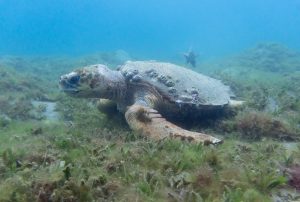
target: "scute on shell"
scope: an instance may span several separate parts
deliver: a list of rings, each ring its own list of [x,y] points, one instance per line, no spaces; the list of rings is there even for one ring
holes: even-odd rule
[[[119,69],[125,78],[132,78],[134,75],[138,75],[136,81],[141,82],[146,82],[149,84],[154,86],[163,96],[167,96],[169,100],[175,103],[186,104],[190,104],[198,106],[221,106],[229,104],[231,92],[229,87],[225,85],[220,81],[199,73],[195,72],[191,70],[174,64],[152,61],[128,61]]]

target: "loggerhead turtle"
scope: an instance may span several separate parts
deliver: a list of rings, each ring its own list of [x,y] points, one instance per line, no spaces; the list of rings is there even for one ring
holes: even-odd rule
[[[71,72],[71,73],[61,76],[60,81],[61,89],[70,96],[85,98],[102,98],[110,100],[116,103],[119,111],[124,112],[126,120],[131,129],[143,135],[157,140],[168,137],[208,144],[214,144],[222,142],[220,139],[202,133],[189,131],[177,126],[163,118],[162,115],[169,117],[177,115],[194,114],[200,113],[208,109],[212,110],[223,108],[231,104],[230,94],[230,90],[228,86],[223,85],[220,81],[198,73],[180,66],[169,63],[158,62],[154,61],[128,61],[116,70],[111,70],[107,66],[100,64],[88,66]]]

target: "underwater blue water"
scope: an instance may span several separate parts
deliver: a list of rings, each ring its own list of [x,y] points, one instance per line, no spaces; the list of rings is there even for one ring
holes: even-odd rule
[[[191,47],[205,57],[214,57],[233,53],[252,46],[259,42],[272,41],[282,43],[293,48],[300,49],[300,0],[0,0],[0,54],[23,54],[28,55],[55,54],[86,54],[101,51],[110,51],[118,49],[123,49],[131,54],[143,57],[158,59],[175,57]]]

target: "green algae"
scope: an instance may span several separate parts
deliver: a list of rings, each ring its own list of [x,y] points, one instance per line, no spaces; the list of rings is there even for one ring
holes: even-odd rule
[[[107,138],[100,134],[87,134],[79,128],[75,137],[67,134],[72,131],[62,126],[50,127],[46,124],[43,128],[43,135],[33,135],[29,132],[23,135],[22,139],[9,139],[5,144],[22,146],[18,148],[2,150],[2,158],[6,170],[0,176],[1,185],[7,187],[0,192],[1,200],[8,200],[14,193],[18,193],[16,197],[23,197],[27,200],[38,197],[36,190],[30,187],[34,186],[38,189],[42,187],[53,186],[51,193],[52,197],[58,199],[73,197],[77,200],[82,196],[77,193],[84,182],[84,196],[90,198],[100,198],[108,200],[119,200],[124,199],[123,193],[126,192],[128,196],[134,196],[144,200],[150,200],[155,199],[166,200],[171,196],[180,201],[180,197],[189,198],[201,198],[205,200],[220,200],[224,198],[232,200],[238,196],[240,200],[251,196],[235,193],[238,191],[243,193],[250,190],[265,199],[272,190],[285,185],[283,172],[278,171],[278,165],[284,165],[286,160],[283,155],[286,151],[279,143],[270,141],[259,143],[240,143],[235,140],[228,140],[217,148],[185,143],[173,140],[167,140],[159,143],[139,138],[132,141],[124,141],[124,137],[118,135]],[[22,167],[16,168],[16,159],[22,162]],[[22,189],[32,190],[24,195]],[[28,129],[35,126],[27,123]],[[299,155],[299,149],[295,154]],[[297,162],[298,158],[292,161]],[[9,129],[5,133],[9,134]],[[1,148],[4,144],[2,141]]]

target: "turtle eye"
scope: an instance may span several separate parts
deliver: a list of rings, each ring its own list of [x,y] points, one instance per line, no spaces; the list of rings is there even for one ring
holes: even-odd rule
[[[78,75],[74,75],[76,76],[72,76],[69,80],[69,83],[72,84],[77,84],[80,79],[80,76]]]

